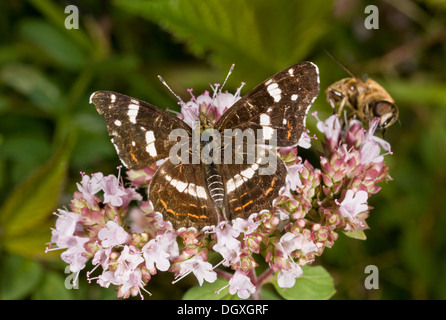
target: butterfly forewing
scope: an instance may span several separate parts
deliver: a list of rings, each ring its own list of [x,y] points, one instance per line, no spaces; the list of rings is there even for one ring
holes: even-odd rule
[[[303,62],[292,66],[280,72],[268,79],[241,98],[238,102],[227,111],[223,115],[217,123],[216,128],[220,131],[227,129],[239,129],[244,130],[248,128],[255,130],[262,129],[266,138],[271,131],[276,129],[278,146],[291,146],[296,145],[305,129],[305,124],[306,114],[309,108],[319,93],[319,76],[317,66],[310,62]]]
[[[141,100],[135,99],[119,93],[108,91],[97,91],[91,95],[90,102],[94,104],[98,112],[105,115],[108,131],[110,135],[114,136],[112,141],[123,164],[130,169],[139,169],[147,167],[159,160],[167,158],[172,147],[178,141],[170,141],[169,136],[173,129],[183,129],[189,134],[191,134],[191,128],[181,120],[167,112]]]

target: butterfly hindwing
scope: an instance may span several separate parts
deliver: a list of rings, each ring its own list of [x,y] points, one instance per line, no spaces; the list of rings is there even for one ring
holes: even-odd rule
[[[174,228],[183,227],[193,227],[200,229],[205,226],[217,224],[218,210],[209,193],[205,179],[203,170],[201,164],[186,164],[180,163],[175,165],[168,158],[159,168],[155,174],[150,184],[149,193],[149,197],[155,210],[163,214],[166,219],[171,222]]]
[[[279,196],[280,189],[284,186],[287,170],[284,163],[276,154],[274,150],[265,149],[259,146],[257,146],[258,152],[255,157],[255,161],[251,163],[247,160],[247,153],[243,154],[244,162],[236,165],[235,161],[231,164],[223,164],[221,170],[222,177],[224,182],[226,197],[226,209],[229,213],[228,215],[232,220],[236,218],[247,218],[253,213],[258,213],[263,210],[272,210],[273,201]]]
[[[191,132],[191,128],[181,120],[169,113],[141,100],[135,99],[119,93],[108,91],[97,91],[91,95],[90,102],[94,104],[98,112],[105,115],[108,131],[113,137],[112,141],[123,164],[130,169],[139,169],[147,167],[159,160],[167,158],[172,147],[178,141],[170,141],[169,136],[173,129],[184,129],[190,136]]]
[[[265,81],[244,96],[225,112],[217,123],[216,128],[220,131],[227,129],[239,129],[244,130],[248,128],[255,130],[260,129],[264,130],[264,136],[266,139],[273,128],[277,132],[277,146],[292,146],[296,145],[305,129],[305,124],[306,114],[309,108],[319,93],[319,76],[317,66],[310,62],[303,62],[285,69]]]

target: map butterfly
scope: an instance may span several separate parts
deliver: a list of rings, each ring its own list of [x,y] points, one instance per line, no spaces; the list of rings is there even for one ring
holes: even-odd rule
[[[169,140],[169,134],[176,129],[183,129],[192,138],[192,128],[176,116],[145,102],[119,93],[108,91],[97,91],[91,95],[90,100],[100,114],[104,114],[109,134],[113,136],[112,141],[123,164],[130,169],[142,169],[165,159],[154,175],[149,186],[148,196],[155,210],[163,214],[164,218],[171,222],[174,228],[191,227],[198,229],[216,224],[221,221],[230,221],[239,217],[245,218],[262,210],[271,210],[274,201],[284,186],[287,172],[284,162],[276,155],[274,150],[266,148],[263,153],[257,153],[253,162],[247,161],[248,152],[233,150],[234,158],[237,154],[243,158],[243,163],[234,162],[228,163],[171,163],[169,156],[170,149],[178,142]],[[200,118],[200,128],[212,127],[217,130],[223,138],[227,129],[274,131],[278,147],[296,146],[304,131],[307,112],[319,93],[319,76],[317,66],[310,62],[302,62],[285,69],[269,78],[245,95],[224,113],[214,125],[202,114]],[[274,174],[266,175],[260,173],[262,166],[266,166],[264,157],[276,156],[276,166]],[[227,144],[221,148],[229,148]],[[189,153],[193,154],[190,146]]]

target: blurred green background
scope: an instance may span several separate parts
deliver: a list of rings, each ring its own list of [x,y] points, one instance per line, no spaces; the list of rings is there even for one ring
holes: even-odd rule
[[[176,101],[155,77],[160,74],[183,99],[188,99],[187,88],[194,88],[196,93],[208,89],[208,83],[222,82],[231,64],[237,65],[226,87],[232,93],[242,80],[247,83],[244,93],[283,68],[303,60],[311,60],[320,67],[321,93],[329,84],[348,76],[322,49],[329,51],[358,76],[368,75],[386,88],[396,101],[400,111],[400,121],[388,130],[385,137],[391,144],[394,155],[385,157],[393,180],[384,185],[381,192],[370,199],[371,213],[366,241],[355,240],[341,235],[332,249],[327,249],[317,262],[325,267],[334,278],[337,291],[333,299],[446,299],[446,68],[446,2],[441,0],[385,0],[381,1],[327,0],[298,1],[284,0],[145,0],[85,1],[16,0],[0,2],[0,299],[107,299],[116,297],[114,291],[87,284],[83,272],[78,290],[65,290],[65,264],[59,258],[60,252],[43,253],[55,220],[52,211],[68,204],[80,178],[79,171],[114,173],[119,162],[108,136],[104,120],[88,102],[91,92],[102,89],[112,90],[142,99],[163,108],[177,109]],[[196,283],[191,276],[170,287],[171,275],[160,273],[150,281],[148,288],[154,295],[152,299],[180,299],[186,288]],[[379,270],[379,290],[365,290],[366,265],[376,265]],[[368,30],[363,23],[369,14],[363,12],[370,3],[379,9],[379,29]],[[70,3],[79,8],[79,29],[65,29],[65,21],[71,12],[63,12]],[[313,106],[323,118],[331,112],[322,92]],[[317,133],[313,116],[306,121],[312,133]]]

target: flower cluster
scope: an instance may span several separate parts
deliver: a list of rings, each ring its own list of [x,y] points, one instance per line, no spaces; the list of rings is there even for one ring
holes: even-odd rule
[[[175,275],[175,282],[191,273],[197,278],[199,285],[205,282],[214,282],[218,276],[228,280],[229,293],[244,298],[260,298],[260,286],[274,278],[281,288],[291,288],[303,273],[302,266],[313,262],[327,248],[332,247],[340,230],[349,234],[360,232],[367,228],[366,219],[369,213],[368,198],[380,190],[379,183],[388,177],[382,149],[390,155],[390,145],[374,135],[377,122],[370,123],[367,131],[358,119],[342,120],[334,114],[324,121],[318,120],[317,127],[324,136],[320,156],[320,168],[315,168],[310,162],[299,157],[296,147],[279,149],[278,153],[286,165],[288,172],[285,185],[271,210],[263,210],[245,219],[238,218],[199,230],[182,228],[175,230],[137,190],[148,185],[157,169],[156,165],[140,170],[129,170],[126,175],[132,187],[125,187],[121,178],[113,175],[105,176],[100,172],[89,175],[82,173],[82,178],[68,208],[58,210],[56,223],[48,250],[63,249],[62,260],[69,264],[72,272],[79,273],[90,260],[93,266],[87,273],[87,278],[104,287],[117,286],[118,297],[125,298],[142,294],[151,277],[160,272],[170,271]],[[205,112],[215,121],[240,98],[240,86],[235,95],[221,91],[215,85],[213,97],[207,92],[197,97],[191,93],[191,101],[182,104],[182,113],[178,116],[191,126],[201,112]],[[312,138],[305,132],[299,143],[300,147],[310,148]],[[212,265],[209,260],[211,254],[219,256],[221,261]],[[267,268],[263,267],[260,275],[258,259],[266,261]]]

